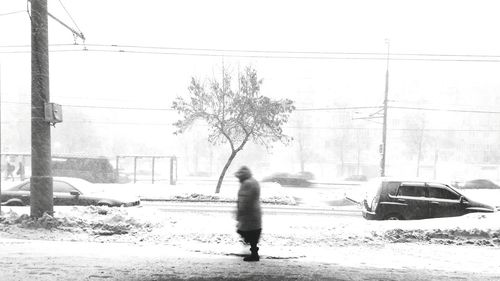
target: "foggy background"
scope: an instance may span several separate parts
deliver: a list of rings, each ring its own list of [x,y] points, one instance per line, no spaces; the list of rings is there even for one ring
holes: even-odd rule
[[[223,66],[235,75],[247,65],[252,65],[263,80],[262,94],[274,99],[291,98],[297,107],[284,129],[295,140],[287,146],[276,143],[271,151],[249,143],[233,162],[229,172],[244,164],[250,166],[257,178],[276,172],[312,171],[317,180],[329,181],[361,173],[370,177],[379,175],[382,118],[366,118],[380,110],[384,97],[388,46],[385,40],[389,38],[389,97],[386,174],[460,179],[482,177],[500,181],[500,115],[499,107],[500,41],[497,28],[500,24],[493,1],[220,1],[68,1],[49,1],[49,12],[85,34],[86,42],[74,38],[70,31],[49,17],[50,74],[50,100],[63,106],[64,121],[52,129],[52,154],[114,157],[124,155],[177,156],[178,176],[218,176],[230,153],[228,145],[213,146],[208,143],[205,124],[200,122],[184,135],[175,136],[173,124],[180,117],[170,108],[176,96],[187,97],[190,78],[220,79]],[[3,0],[0,9],[1,154],[30,153],[30,24],[25,1]],[[143,160],[138,168],[147,171],[152,163]]]

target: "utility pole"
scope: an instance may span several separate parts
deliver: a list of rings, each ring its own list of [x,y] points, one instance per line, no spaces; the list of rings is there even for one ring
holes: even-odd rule
[[[53,184],[51,168],[51,144],[50,123],[45,120],[45,106],[49,101],[49,63],[48,40],[48,21],[47,0],[31,0],[31,73],[32,77],[31,86],[31,160],[31,182],[30,193],[31,217],[40,218],[44,213],[53,214]]]
[[[390,45],[390,41],[386,39],[387,49],[387,57],[386,72],[385,95],[383,105],[383,132],[381,149],[381,165],[380,169],[381,175],[383,178],[386,174],[386,161],[387,127],[387,115],[388,103],[389,81],[389,59]]]
[[[1,151],[1,138],[2,134],[1,129],[1,111],[2,113],[1,108],[1,64],[0,66],[0,153]],[[1,214],[1,198],[0,200],[0,216]],[[0,195],[1,193],[1,179],[0,181]],[[2,176],[0,172],[0,177]],[[0,165],[1,167],[1,163]]]

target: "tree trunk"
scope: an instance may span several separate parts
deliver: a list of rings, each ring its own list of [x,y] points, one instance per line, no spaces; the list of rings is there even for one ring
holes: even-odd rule
[[[437,171],[438,155],[438,150],[435,150],[434,166],[434,170],[433,177],[435,180],[437,176]]]
[[[420,175],[420,165],[422,154],[422,140],[423,136],[420,140],[418,148],[417,163],[417,167],[416,176],[419,177]]]
[[[359,131],[356,135],[357,154],[357,162],[356,171],[356,175],[360,175],[360,157],[361,151],[360,138]]]
[[[303,146],[301,138],[303,136],[299,135],[299,142],[298,140],[299,148],[300,170],[303,174],[305,167],[305,159]]]
[[[235,157],[237,153],[236,151],[232,151],[232,152],[225,165],[219,177],[215,193],[218,194],[220,191],[223,179],[224,179],[225,174],[227,171],[230,165]]]
[[[344,154],[343,147],[340,152],[341,169],[340,174],[341,177],[344,177],[344,165],[345,167],[344,158]]]
[[[416,176],[419,177],[420,175],[420,166],[421,156],[420,151],[417,158],[417,163]]]
[[[356,174],[359,175],[360,175],[360,156],[361,150],[359,146],[358,145],[357,156],[357,165]]]

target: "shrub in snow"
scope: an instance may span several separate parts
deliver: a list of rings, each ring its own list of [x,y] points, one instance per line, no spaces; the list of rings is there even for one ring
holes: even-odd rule
[[[297,204],[296,200],[292,197],[287,196],[283,197],[277,196],[270,196],[272,197],[262,198],[261,201],[263,203],[273,204],[280,205],[297,205]]]
[[[201,201],[206,202],[204,201],[211,202],[219,202],[230,201],[230,199],[224,198],[219,197],[221,196],[215,195],[211,195],[196,193],[190,193],[192,194],[187,194],[177,195],[173,197],[174,200],[185,201]]]

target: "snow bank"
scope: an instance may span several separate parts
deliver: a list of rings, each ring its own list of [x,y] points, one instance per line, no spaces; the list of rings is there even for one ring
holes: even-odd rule
[[[198,202],[236,202],[237,198],[235,197],[222,196],[215,194],[207,194],[193,193],[189,194],[187,193],[178,195],[174,195],[169,198],[164,198],[163,200],[179,201]],[[278,205],[297,205],[296,201],[293,197],[287,196],[283,196],[274,195],[270,196],[261,198],[262,203]]]
[[[458,217],[420,220],[416,221],[390,221],[378,222],[377,229],[371,230],[371,236],[377,238],[397,243],[412,242],[423,242],[443,244],[464,245],[500,246],[500,212],[494,213],[474,213]]]
[[[222,186],[220,193],[215,193],[213,185],[191,184],[181,184],[174,186],[166,185],[150,185],[145,184],[138,186],[120,186],[122,187],[111,186],[107,187],[108,190],[118,188],[123,192],[132,194],[138,196],[143,200],[162,201],[180,201],[203,202],[236,202],[237,198],[237,194],[239,186],[236,184]],[[286,189],[275,183],[261,183],[261,202],[266,204],[287,205],[297,205],[296,201],[292,195]]]
[[[154,226],[151,222],[139,220],[135,217],[129,215],[125,208],[114,208],[91,206],[87,207],[73,207],[62,212],[58,212],[53,216],[46,213],[40,218],[32,218],[27,214],[18,214],[11,210],[3,215],[0,230],[6,231],[11,230],[10,226],[15,226],[19,231],[28,230],[34,230],[63,231],[75,233],[87,233],[93,235],[107,235],[126,234],[139,231],[146,231]]]
[[[197,243],[228,244],[238,243],[234,228],[235,222],[231,214],[198,212],[162,212],[154,208],[112,208],[92,206],[88,207],[71,207],[59,208],[54,216],[45,215],[38,219],[32,219],[26,214],[18,214],[11,209],[28,211],[26,207],[13,207],[2,215],[0,222],[0,237],[31,239],[79,241],[122,242],[138,243],[143,242],[177,245],[185,245],[196,247]],[[493,247],[500,247],[500,212],[483,214],[479,213],[458,217],[408,221],[368,221],[358,217],[334,217],[323,215],[313,216],[309,214],[271,215],[264,214],[264,234],[261,241],[265,244],[279,246],[305,246],[324,247],[344,245],[378,245],[386,243],[418,243],[452,245],[469,245]]]

